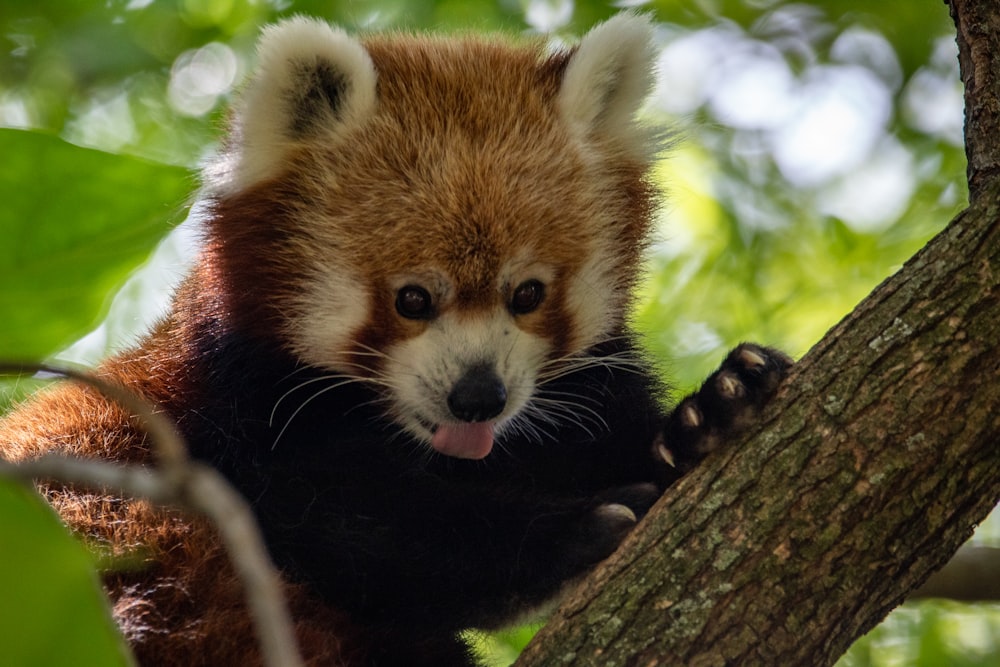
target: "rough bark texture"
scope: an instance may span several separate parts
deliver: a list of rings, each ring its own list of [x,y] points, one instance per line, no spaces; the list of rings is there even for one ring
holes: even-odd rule
[[[951,557],[1000,498],[1000,125],[1000,9],[994,0],[952,0],[967,91],[967,135],[971,204],[944,231],[879,288],[804,357],[752,433],[672,487],[626,544],[570,597],[520,658],[517,665],[828,665]]]

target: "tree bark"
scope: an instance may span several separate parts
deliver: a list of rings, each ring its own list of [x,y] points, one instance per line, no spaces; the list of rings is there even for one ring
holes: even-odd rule
[[[574,591],[517,661],[517,665],[829,665],[949,559],[1000,499],[1000,82],[1000,10],[994,0],[951,0],[966,94],[970,205],[950,225],[822,339],[794,368],[791,376],[745,439],[705,463],[670,489],[617,553]]]

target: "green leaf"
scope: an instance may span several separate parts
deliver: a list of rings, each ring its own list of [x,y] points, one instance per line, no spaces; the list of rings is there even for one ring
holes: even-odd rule
[[[0,210],[0,331],[0,359],[43,359],[79,338],[99,322],[114,291],[145,258],[169,228],[169,222],[182,219],[185,196],[193,187],[192,175],[184,169],[78,147],[54,137],[30,131],[0,130],[0,193],[4,203]]]
[[[0,480],[0,644],[3,664],[24,667],[55,667],[77,665],[108,667],[129,665],[130,661],[122,640],[111,619],[106,600],[100,588],[92,560],[85,548],[69,534],[50,507],[33,492],[21,485],[5,480]]]

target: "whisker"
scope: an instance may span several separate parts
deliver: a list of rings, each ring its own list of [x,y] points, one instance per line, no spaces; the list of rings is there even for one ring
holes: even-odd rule
[[[281,378],[278,383],[284,382],[296,375],[302,372],[316,368],[315,366],[308,364],[304,364],[299,366],[292,371]]]
[[[611,370],[617,370],[639,374],[643,374],[646,368],[644,363],[627,352],[617,354],[600,356],[574,355],[549,360],[543,366],[538,376],[539,384],[549,382],[563,377],[569,374],[592,368],[602,367]]]
[[[554,439],[554,435],[543,427],[543,423],[553,424],[549,416],[535,406],[529,403],[516,415],[508,422],[507,427],[514,434],[529,440],[533,440],[540,443]]]
[[[374,397],[366,401],[362,401],[350,407],[343,415],[348,415],[356,410],[376,405],[388,403],[389,401],[388,397],[378,394],[377,393]]]
[[[545,399],[554,400],[549,397],[564,397],[571,399],[585,400],[595,405],[601,405],[601,401],[597,397],[566,391],[557,391],[547,387],[543,387],[540,391],[536,399]]]
[[[536,408],[541,413],[552,423],[557,426],[559,422],[574,425],[583,430],[592,438],[596,438],[596,433],[591,427],[606,432],[609,428],[605,419],[596,411],[588,407],[573,402],[550,399],[538,398]]]
[[[364,380],[357,378],[348,378],[343,381],[321,389],[302,402],[294,411],[276,437],[271,449],[274,450],[284,433],[298,414],[311,402],[323,394],[346,385]]]
[[[583,411],[586,415],[590,415],[597,424],[607,428],[607,423],[603,416],[594,409],[579,402],[549,398],[541,396],[534,398],[534,401],[542,405],[547,406],[557,412],[561,411],[567,414],[572,414],[574,418],[582,419],[584,415],[580,415],[574,411],[578,410]]]
[[[288,397],[300,389],[317,382],[332,380],[341,376],[332,374],[317,377],[298,384],[293,387],[280,396],[273,406],[268,423],[269,427],[273,425],[274,417],[281,403]],[[292,377],[290,375],[286,377]]]

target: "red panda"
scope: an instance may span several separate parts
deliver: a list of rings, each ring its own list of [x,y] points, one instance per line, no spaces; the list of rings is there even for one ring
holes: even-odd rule
[[[699,391],[668,414],[661,408],[665,393],[625,321],[658,199],[647,172],[659,147],[656,134],[635,118],[652,80],[653,28],[646,17],[624,13],[591,30],[576,47],[564,50],[478,37],[353,36],[319,21],[295,17],[263,31],[257,70],[238,99],[225,145],[205,174],[203,242],[196,264],[173,298],[171,311],[137,346],[106,361],[96,372],[151,400],[176,422],[195,457],[213,464],[249,500],[283,579],[305,659],[312,665],[470,664],[471,658],[457,635],[465,628],[496,628],[540,606],[611,553],[665,487],[719,444],[771,395],[790,362],[779,352],[747,343],[735,349]],[[139,566],[103,575],[116,620],[143,665],[252,665],[260,662],[240,588],[212,529],[201,520],[139,501],[50,484],[40,487],[68,525],[100,549],[141,561]],[[66,384],[40,394],[0,422],[0,454],[15,461],[52,451],[140,464],[151,462],[146,438],[129,413],[84,387]]]

